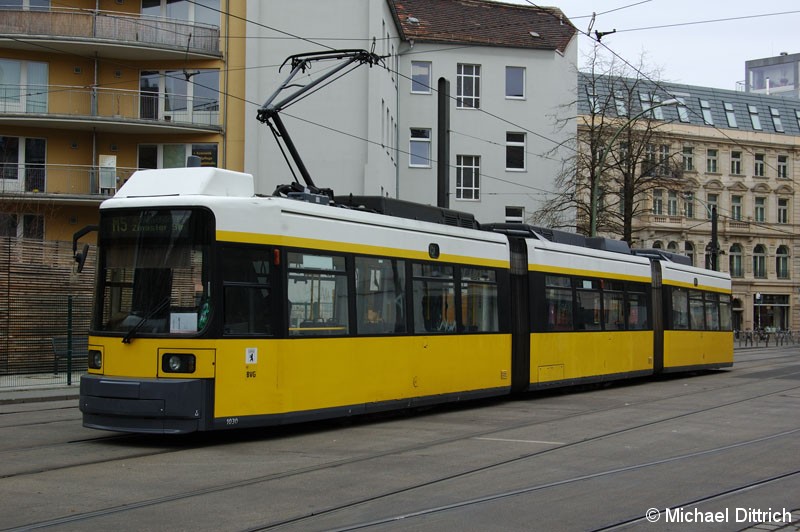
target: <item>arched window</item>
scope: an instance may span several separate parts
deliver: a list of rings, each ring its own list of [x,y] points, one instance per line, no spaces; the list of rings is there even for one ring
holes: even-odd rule
[[[662,242],[657,240],[658,241],[654,241],[652,245],[653,249],[663,249],[663,245]]]
[[[690,259],[690,263],[693,265],[695,264],[694,257],[694,247],[692,243],[686,240],[685,245],[685,255]]]
[[[679,253],[679,248],[677,242],[673,241],[672,241],[668,243],[667,250],[671,252],[678,253]]]
[[[776,254],[776,271],[778,279],[790,279],[789,266],[789,251],[788,246],[782,245],[778,247]]]
[[[766,269],[766,249],[764,245],[760,244],[755,247],[753,253],[753,274],[755,278],[767,278]]]
[[[729,250],[729,272],[732,277],[743,277],[743,254],[741,244],[733,244]]]

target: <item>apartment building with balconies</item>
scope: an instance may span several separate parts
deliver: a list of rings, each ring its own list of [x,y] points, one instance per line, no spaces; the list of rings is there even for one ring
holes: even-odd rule
[[[73,232],[96,221],[99,203],[112,194],[136,169],[185,166],[188,155],[199,155],[202,164],[243,170],[244,149],[243,96],[244,62],[245,3],[226,2],[223,10],[220,0],[65,0],[57,3],[46,0],[4,0],[0,9],[0,236],[50,240],[71,240]]]
[[[637,195],[636,201],[643,207],[633,221],[634,247],[659,248],[687,255],[698,267],[712,264],[712,209],[716,207],[718,214],[718,270],[730,272],[733,282],[734,325],[736,329],[774,328],[784,330],[800,330],[800,234],[800,197],[797,193],[797,180],[800,175],[800,100],[738,91],[638,80],[633,100],[640,105],[617,114],[613,92],[603,92],[612,78],[594,78],[582,73],[579,77],[579,95],[593,94],[597,99],[578,98],[579,114],[586,118],[592,105],[603,102],[610,107],[608,115],[611,119],[625,118],[643,110],[650,102],[677,99],[678,105],[659,107],[659,145],[651,148],[655,162],[669,160],[678,171]],[[589,135],[584,121],[579,119],[579,137]],[[596,92],[585,90],[591,83]]]

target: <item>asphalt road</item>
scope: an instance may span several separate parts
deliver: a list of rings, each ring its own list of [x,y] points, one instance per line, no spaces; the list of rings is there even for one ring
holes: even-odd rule
[[[734,369],[631,382],[363,418],[268,429],[175,437],[139,436],[100,432],[82,428],[76,400],[0,405],[0,530],[291,530],[527,530],[744,530],[763,522],[798,531],[800,500],[800,346],[738,350]]]

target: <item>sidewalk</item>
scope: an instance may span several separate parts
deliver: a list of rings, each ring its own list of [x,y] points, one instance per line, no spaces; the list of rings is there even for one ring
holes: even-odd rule
[[[84,372],[73,372],[72,377],[72,385],[67,385],[65,375],[39,374],[0,376],[0,405],[9,404],[49,401],[77,400],[79,396],[80,375]]]

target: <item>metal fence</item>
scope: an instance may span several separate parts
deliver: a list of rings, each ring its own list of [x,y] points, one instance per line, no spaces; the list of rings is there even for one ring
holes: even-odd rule
[[[75,374],[86,369],[86,345],[92,301],[93,265],[89,263],[82,274],[75,273],[71,245],[67,242],[45,242],[26,239],[0,238],[0,386],[16,387],[57,382],[71,384]],[[94,253],[90,253],[90,260],[94,260]]]

